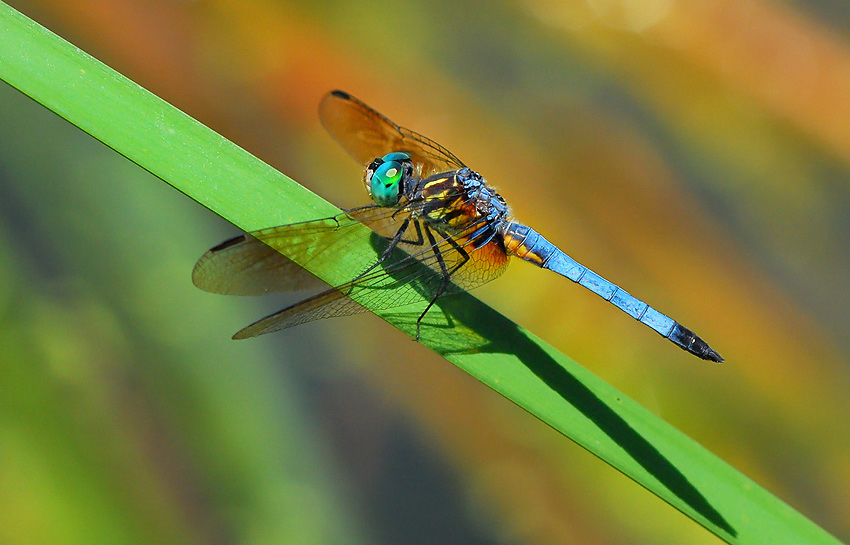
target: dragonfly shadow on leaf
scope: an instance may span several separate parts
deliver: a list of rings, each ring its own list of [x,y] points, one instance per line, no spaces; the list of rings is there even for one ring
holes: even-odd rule
[[[684,503],[723,533],[733,537],[738,533],[683,473],[650,442],[638,432],[614,409],[547,353],[514,323],[466,292],[460,291],[449,297],[440,298],[431,310],[422,321],[420,339],[422,343],[448,359],[454,354],[506,354],[515,357],[530,371],[555,393],[578,410],[627,453],[644,469]],[[419,312],[394,312],[379,312],[381,317],[412,336],[416,333]],[[430,271],[435,277],[439,276],[436,272]]]

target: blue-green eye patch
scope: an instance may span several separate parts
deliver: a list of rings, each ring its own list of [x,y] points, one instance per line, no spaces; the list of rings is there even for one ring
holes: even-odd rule
[[[368,169],[372,171],[369,181],[369,190],[374,201],[381,206],[393,206],[399,202],[402,192],[402,184],[405,174],[409,175],[409,169],[411,165],[410,157],[406,154],[401,152],[393,152],[372,163]]]

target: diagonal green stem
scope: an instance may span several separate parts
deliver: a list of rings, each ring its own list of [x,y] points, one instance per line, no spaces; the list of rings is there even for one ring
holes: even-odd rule
[[[703,448],[560,353],[467,294],[441,303],[444,316],[430,319],[420,341],[607,462],[729,543],[755,544],[838,543],[830,535]],[[245,231],[336,213],[335,208],[245,151],[4,4],[0,2],[0,78]],[[415,314],[383,312],[383,318],[410,334],[415,330]],[[311,270],[331,283],[345,280],[328,271]],[[365,237],[361,252],[371,252]],[[350,277],[358,272],[349,267]],[[339,261],[350,262],[343,254]]]

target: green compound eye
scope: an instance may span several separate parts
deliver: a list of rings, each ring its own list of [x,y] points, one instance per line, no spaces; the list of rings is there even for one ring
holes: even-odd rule
[[[409,163],[410,159],[408,155],[400,152],[396,152],[385,155],[381,160],[382,162],[373,170],[369,187],[373,200],[378,204],[382,206],[393,206],[399,202],[401,195],[401,189],[400,185],[404,177],[405,169],[405,163]]]

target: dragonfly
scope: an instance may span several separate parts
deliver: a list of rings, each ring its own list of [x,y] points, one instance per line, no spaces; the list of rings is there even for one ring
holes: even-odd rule
[[[390,309],[425,300],[429,302],[416,321],[416,340],[424,317],[440,297],[469,290],[495,279],[504,272],[512,256],[561,275],[585,287],[688,352],[709,361],[721,362],[724,358],[690,330],[577,262],[533,229],[514,220],[504,198],[491,187],[483,177],[434,140],[396,124],[347,92],[336,90],[326,94],[319,105],[319,117],[327,132],[365,169],[363,183],[373,202],[332,217],[273,227],[237,236],[207,251],[197,262],[191,276],[196,287],[218,294],[249,295],[316,288],[323,283],[301,266],[334,267],[338,253],[363,236],[362,226],[367,226],[382,243],[371,257],[364,258],[357,276],[261,319],[235,333],[234,340],[253,337],[320,319],[356,314],[370,308],[376,310]]]

